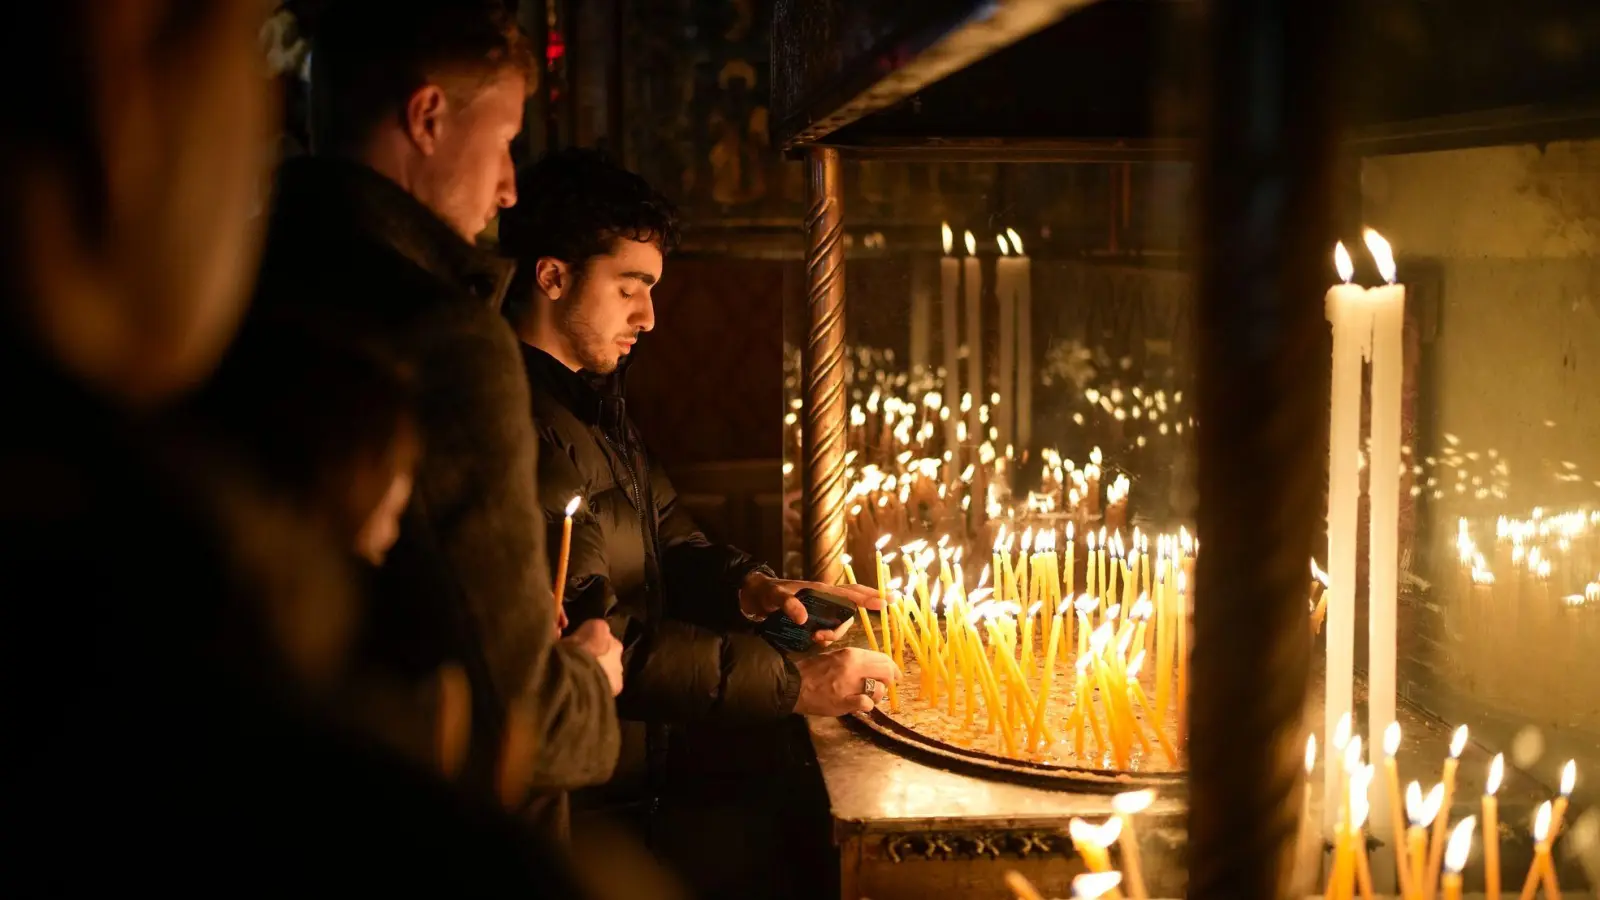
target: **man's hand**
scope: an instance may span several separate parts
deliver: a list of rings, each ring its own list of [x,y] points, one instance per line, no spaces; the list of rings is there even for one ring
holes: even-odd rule
[[[595,658],[607,675],[614,696],[619,695],[623,687],[622,645],[612,634],[606,621],[602,619],[591,619],[584,622],[564,641],[583,649]]]
[[[800,590],[811,589],[828,593],[854,602],[858,608],[876,610],[882,608],[882,602],[876,590],[860,585],[827,585],[815,582],[776,579],[759,572],[753,572],[746,579],[739,594],[740,609],[747,617],[759,620],[781,611],[797,624],[804,624],[808,617],[804,606],[796,595]],[[827,630],[814,632],[813,639],[819,645],[826,646],[838,638],[838,634]]]
[[[795,664],[801,675],[801,687],[794,711],[798,714],[833,717],[855,712],[868,712],[885,696],[888,683],[898,680],[900,673],[893,661],[882,653],[856,648],[843,648],[796,660]],[[872,694],[866,693],[867,679],[872,679]]]

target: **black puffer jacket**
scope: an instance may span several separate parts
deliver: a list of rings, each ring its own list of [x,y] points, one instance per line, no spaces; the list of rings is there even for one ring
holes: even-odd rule
[[[606,379],[573,372],[542,350],[523,345],[540,447],[539,492],[551,530],[548,542],[554,567],[564,510],[575,495],[586,501],[575,519],[564,604],[572,627],[589,618],[606,617],[625,649],[625,685],[618,704],[622,719],[648,723],[685,723],[700,720],[776,719],[792,712],[801,683],[793,663],[753,632],[738,608],[738,587],[752,571],[770,571],[742,551],[709,542],[678,502],[676,493],[660,468],[653,465],[638,433],[626,416],[622,371]],[[625,728],[623,766],[637,759],[638,737]]]

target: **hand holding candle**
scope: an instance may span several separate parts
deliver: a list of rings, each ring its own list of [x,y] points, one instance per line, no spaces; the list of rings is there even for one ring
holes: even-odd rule
[[[582,496],[574,496],[565,509],[554,587],[554,597],[555,607],[559,614],[563,607],[565,586],[569,563],[573,522],[573,516],[582,502]]]

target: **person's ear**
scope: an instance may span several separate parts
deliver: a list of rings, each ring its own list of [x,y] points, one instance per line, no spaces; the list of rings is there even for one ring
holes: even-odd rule
[[[412,141],[424,155],[431,155],[436,151],[444,126],[443,120],[448,107],[448,98],[443,88],[434,84],[425,84],[411,95],[405,107],[405,130]]]
[[[571,288],[571,272],[567,263],[551,257],[540,257],[535,264],[535,278],[540,291],[551,301],[561,300],[564,292]]]

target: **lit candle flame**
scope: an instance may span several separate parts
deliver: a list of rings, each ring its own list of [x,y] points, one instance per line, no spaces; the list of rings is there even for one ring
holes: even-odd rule
[[[1015,253],[1020,256],[1025,254],[1024,248],[1019,234],[1014,229],[1007,227],[1006,234]]]
[[[1142,668],[1142,664],[1145,658],[1145,651],[1141,649],[1133,658],[1129,663],[1127,667],[1127,676],[1135,679]]]
[[[1366,228],[1363,233],[1364,241],[1386,283],[1393,284],[1396,279],[1396,267],[1391,246],[1380,234],[1371,228]]]
[[[1386,728],[1384,738],[1384,750],[1386,757],[1392,759],[1396,754],[1401,741],[1401,726],[1396,720]]]
[[[1411,788],[1408,788],[1407,801],[1407,810],[1413,824],[1423,827],[1430,825],[1438,815],[1443,801],[1444,787],[1442,783],[1437,783],[1428,793],[1425,799],[1420,795],[1420,787],[1417,787],[1417,798],[1419,802],[1414,808],[1412,802]],[[1416,782],[1411,783],[1415,786]]]
[[[1091,654],[1097,656],[1103,651],[1113,635],[1112,626],[1109,621],[1095,629],[1090,638],[1090,646]]]
[[[1351,715],[1347,710],[1337,721],[1332,740],[1332,747],[1337,751],[1342,752],[1351,741],[1352,721]]]
[[[1454,733],[1450,746],[1450,754],[1452,758],[1459,759],[1467,741],[1468,733],[1468,727],[1462,724]]]
[[[1342,242],[1336,243],[1334,254],[1336,269],[1342,281],[1347,284],[1351,281],[1354,273],[1353,260]]]
[[[1315,766],[1317,743],[1315,734],[1308,735],[1305,754],[1305,768],[1308,778],[1312,773]]]
[[[1075,900],[1097,900],[1119,886],[1124,878],[1120,872],[1110,871],[1099,873],[1086,873],[1075,876],[1071,884],[1072,896]]]
[[[996,234],[996,241],[1002,256],[1010,256],[1010,250],[1008,246],[1006,236],[1002,234]]]
[[[565,512],[566,518],[571,518],[575,513],[579,507],[582,501],[582,496],[574,496],[567,506]]]
[[[1347,772],[1356,772],[1361,766],[1363,742],[1361,736],[1354,736],[1346,746],[1344,756],[1344,764]]]
[[[1484,793],[1491,796],[1497,793],[1503,779],[1504,769],[1504,754],[1496,754],[1491,763]]]
[[[964,232],[964,242],[969,256],[976,255],[976,240],[971,230]]]
[[[1575,760],[1570,760],[1563,766],[1560,792],[1563,797],[1570,797],[1571,793],[1575,786],[1576,772]]]
[[[1464,868],[1471,849],[1473,833],[1476,823],[1476,816],[1469,816],[1457,824],[1450,837],[1445,856],[1445,868],[1452,873],[1459,874]]]
[[[1549,833],[1552,817],[1552,805],[1550,801],[1544,801],[1538,809],[1533,830],[1533,835],[1536,841],[1541,843],[1545,840]]]
[[[943,250],[945,255],[950,255],[953,248],[953,232],[948,222],[941,223]]]
[[[1329,578],[1328,574],[1325,570],[1321,569],[1316,560],[1313,557],[1310,562],[1310,566],[1313,578],[1320,582],[1325,589],[1329,586]]]
[[[1143,812],[1151,806],[1155,798],[1154,791],[1146,789],[1127,792],[1118,794],[1113,797],[1113,808],[1117,813],[1125,815],[1133,815]]]
[[[881,551],[890,543],[892,536],[888,534],[884,534],[876,543],[877,550]]]

